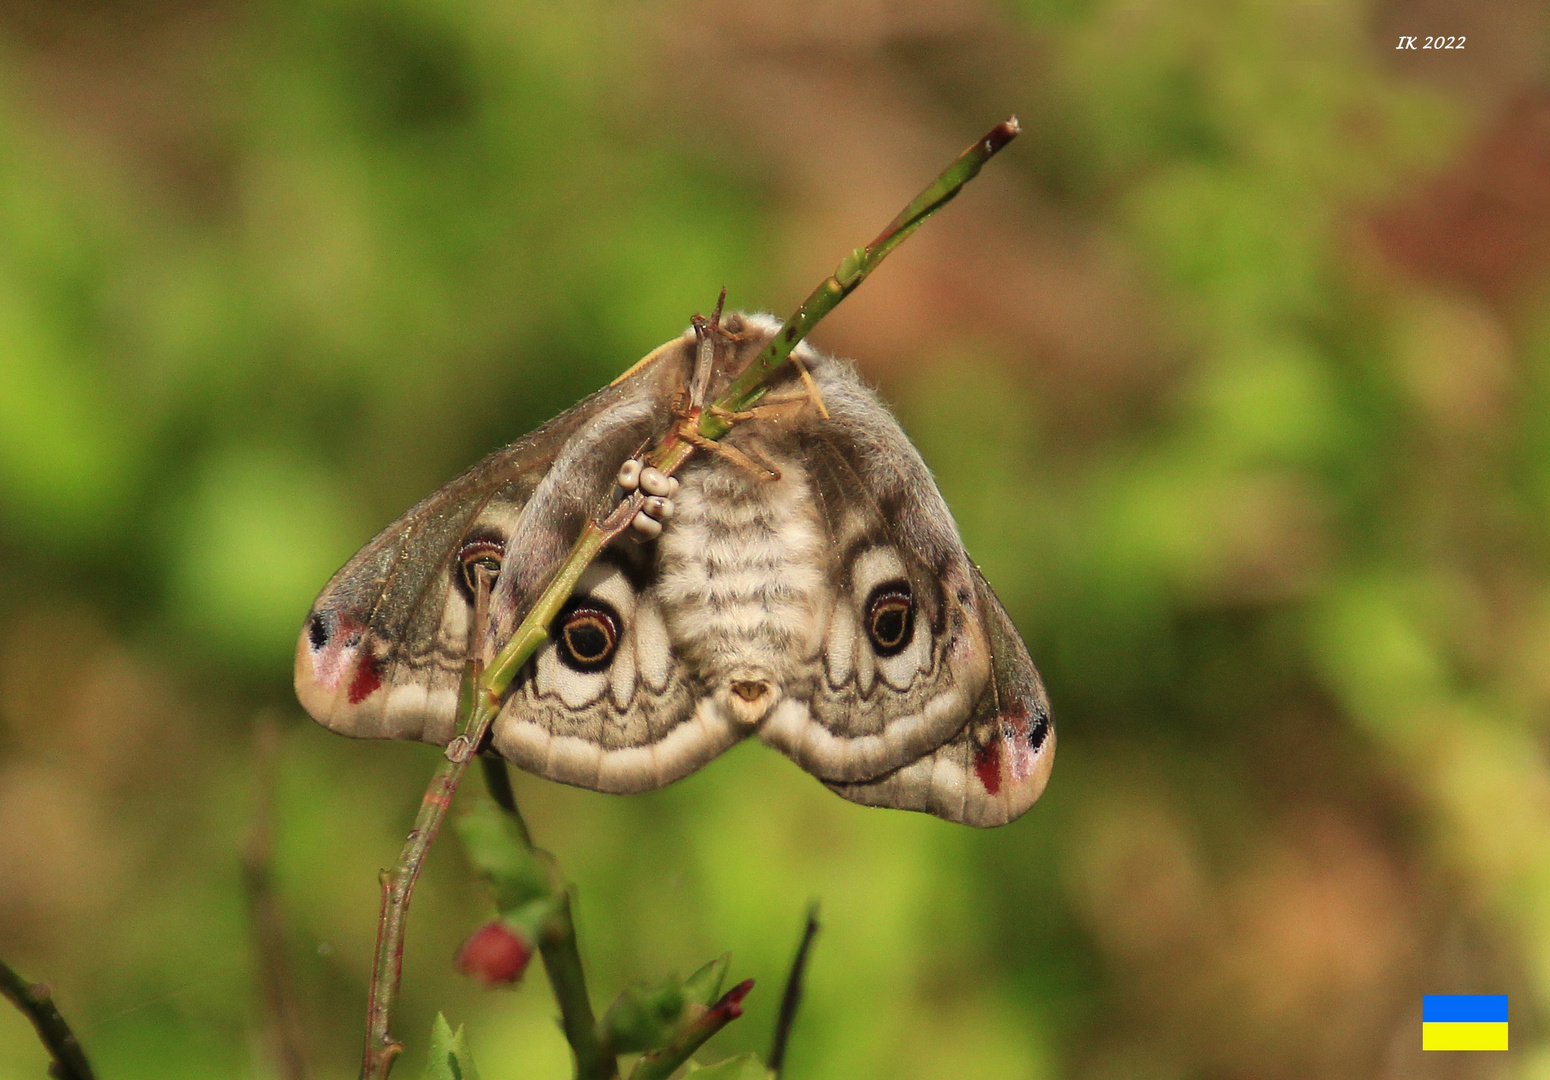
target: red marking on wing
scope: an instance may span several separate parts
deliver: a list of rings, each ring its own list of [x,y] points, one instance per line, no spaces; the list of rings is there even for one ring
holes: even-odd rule
[[[367,653],[362,653],[356,671],[348,690],[348,700],[351,705],[358,705],[381,687],[381,660]]]
[[[977,776],[987,793],[993,796],[999,793],[1002,779],[1001,774],[1002,760],[1001,747],[1002,740],[999,732],[989,742],[980,748],[976,755],[974,768]]]

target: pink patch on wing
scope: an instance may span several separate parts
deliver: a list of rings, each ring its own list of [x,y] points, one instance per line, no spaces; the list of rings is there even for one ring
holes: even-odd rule
[[[363,625],[340,617],[322,647],[311,648],[312,669],[318,684],[331,688],[337,687],[346,672],[351,671],[363,637]]]
[[[977,752],[974,767],[976,775],[989,795],[997,795],[1006,780],[1017,782],[1027,779],[1033,772],[1038,753],[1028,747],[1031,730],[1030,718],[1026,709],[1019,705],[1000,715],[999,731]]]
[[[1036,755],[1029,749],[1030,719],[1026,709],[1019,705],[1001,715],[1002,727],[1002,736],[1005,746],[1011,778],[1015,780],[1024,780],[1032,771]]]
[[[356,671],[348,690],[348,700],[351,705],[358,705],[381,687],[381,675],[382,661],[369,653],[362,653]]]
[[[337,686],[342,650],[335,646],[328,646],[320,650],[314,651],[311,655],[312,668],[314,677],[319,684],[331,687]]]

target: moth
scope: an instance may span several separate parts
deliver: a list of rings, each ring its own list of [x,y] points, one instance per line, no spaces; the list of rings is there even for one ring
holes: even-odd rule
[[[713,401],[780,328],[773,318],[732,314],[712,330],[721,342],[707,366],[692,330],[656,349],[608,386],[428,496],[376,536],[328,582],[307,616],[295,654],[298,699],[316,720],[345,736],[448,742],[453,735],[461,679],[471,642],[492,657],[543,591],[588,520],[602,518],[633,487],[650,495],[640,516],[591,563],[539,649],[515,679],[491,728],[489,747],[525,770],[561,782],[615,794],[652,790],[684,777],[750,735],[774,747],[844,798],[867,805],[910,809],[985,828],[1015,820],[1040,796],[1051,769],[1055,740],[1045,688],[1016,629],[967,551],[931,473],[892,415],[846,362],[802,344],[718,446],[698,449],[672,479],[640,466],[639,455],[679,422],[691,394]],[[473,626],[478,576],[492,579],[483,626]]]

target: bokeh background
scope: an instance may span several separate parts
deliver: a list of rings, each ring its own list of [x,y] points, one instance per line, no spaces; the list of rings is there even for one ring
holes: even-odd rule
[[[595,389],[715,301],[784,313],[964,145],[1013,110],[1027,133],[818,330],[816,344],[858,359],[933,465],[970,547],[1027,638],[1054,700],[1061,745],[1048,794],[1023,820],[991,833],[844,803],[762,746],[746,745],[669,791],[618,799],[518,778],[532,827],[574,878],[595,998],[731,949],[734,976],[759,979],[747,1013],[708,1052],[766,1049],[779,987],[810,896],[825,916],[789,1077],[1129,1080],[1550,1076],[1550,8],[1531,0],[1006,0],[653,0],[11,0],[0,6],[0,955],[55,989],[106,1080],[273,1077],[239,862],[272,792],[275,885],[312,1076],[355,1075],[381,867],[392,862],[436,756],[430,747],[345,741],[306,720],[290,696],[291,643],[314,592],[362,541],[441,481]],[[436,1010],[467,1026],[486,1080],[569,1075],[546,983],[486,993],[451,972],[452,951],[491,909],[450,834],[434,852],[413,909],[399,1030],[415,1077]],[[1421,1054],[1418,1027],[1423,992],[1510,993],[1510,1054]],[[0,1079],[41,1077],[45,1060],[20,1016],[0,1011]],[[1396,52],[1399,35],[1463,35],[1464,50]],[[280,736],[267,759],[253,733],[267,717]]]

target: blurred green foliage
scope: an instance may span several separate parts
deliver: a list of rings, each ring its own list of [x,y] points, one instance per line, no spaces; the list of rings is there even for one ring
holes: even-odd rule
[[[277,1076],[266,1051],[236,857],[252,825],[251,722],[264,709],[286,717],[274,861],[316,1075],[354,1071],[381,868],[394,858],[436,751],[338,740],[301,717],[289,693],[290,648],[312,595],[361,541],[438,483],[597,388],[728,290],[733,307],[787,309],[956,150],[1011,109],[1029,132],[816,335],[853,354],[895,404],[1050,684],[1061,747],[1049,793],[1021,822],[989,833],[843,803],[774,754],[749,744],[669,790],[625,800],[527,781],[518,792],[536,834],[579,887],[578,924],[597,999],[724,951],[760,985],[710,1055],[763,1050],[809,896],[827,913],[788,1063],[788,1077],[1345,1078],[1502,1075],[1491,1060],[1418,1053],[1421,993],[1508,992],[1513,1002],[1512,1076],[1550,1076],[1539,1004],[1550,994],[1550,407],[1550,330],[1544,265],[1515,266],[1514,290],[1433,272],[1426,253],[1468,246],[1470,219],[1427,233],[1406,210],[1468,157],[1490,110],[1397,72],[1366,5],[1087,1],[858,8],[505,3],[494,0],[105,0],[68,6],[25,0],[0,17],[0,954],[52,985],[106,1079]],[[561,1077],[569,1061],[543,980],[488,994],[452,974],[454,948],[490,911],[462,854],[441,844],[413,905],[399,1031],[415,1042],[441,1012],[466,1029],[485,1077]],[[0,1016],[0,1079],[41,1076],[43,1058],[21,1018]]]
[[[442,1014],[438,1013],[433,1026],[424,1080],[478,1080],[478,1072],[467,1046],[466,1028],[460,1027],[454,1033]]]

